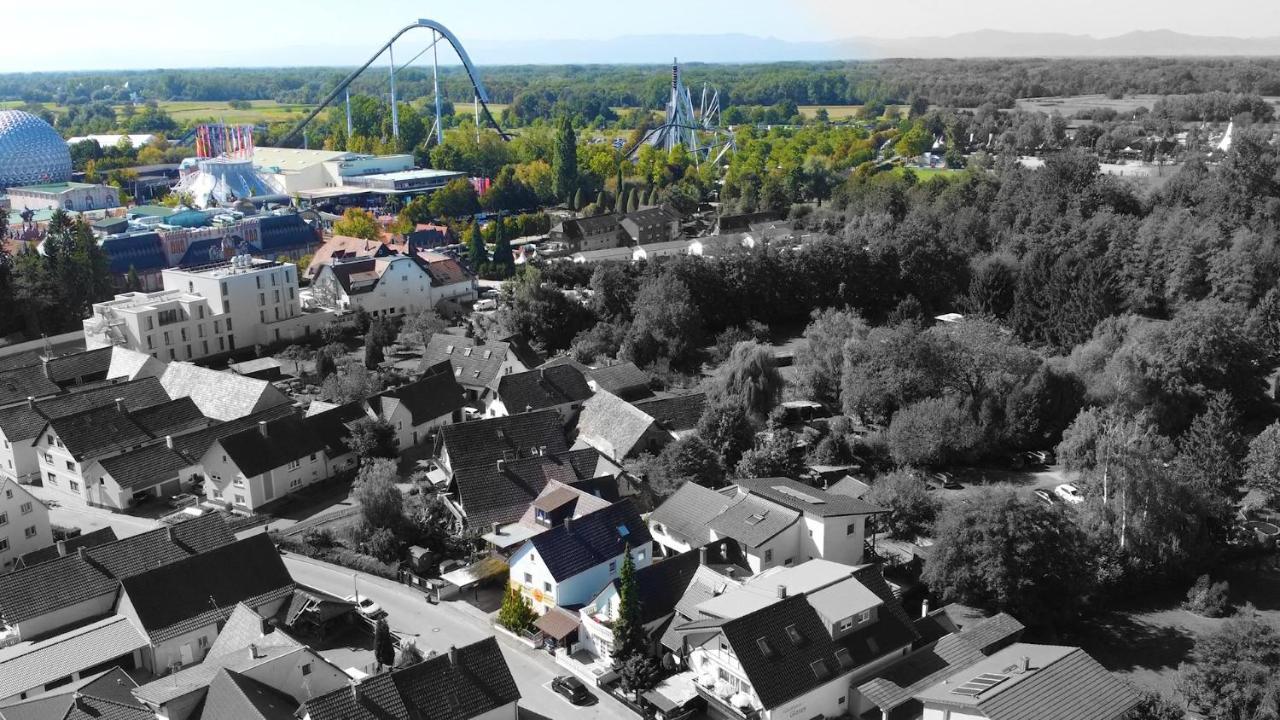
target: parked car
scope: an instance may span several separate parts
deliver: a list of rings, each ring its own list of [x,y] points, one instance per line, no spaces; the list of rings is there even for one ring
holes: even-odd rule
[[[490,298],[486,298],[480,300],[475,303],[474,308],[475,311],[480,312],[492,311],[497,309],[497,300]]]
[[[963,489],[965,487],[955,479],[953,474],[948,472],[934,472],[930,478],[930,484],[936,487],[953,490]]]
[[[170,506],[180,509],[197,504],[199,498],[194,495],[187,493],[182,493],[172,497],[169,502]]]
[[[583,705],[589,702],[591,695],[584,684],[577,677],[569,676],[557,676],[552,681],[551,686],[554,691],[564,697],[574,705]]]
[[[358,612],[364,617],[376,620],[386,616],[387,613],[381,608],[379,604],[369,598],[358,595],[355,595],[346,597],[346,600],[355,604]]]
[[[1069,504],[1079,504],[1084,501],[1084,497],[1077,487],[1072,484],[1066,483],[1057,486],[1054,490],[1054,494],[1063,501]]]
[[[1035,497],[1046,504],[1051,506],[1056,504],[1054,496],[1044,489],[1038,489],[1033,492]]]

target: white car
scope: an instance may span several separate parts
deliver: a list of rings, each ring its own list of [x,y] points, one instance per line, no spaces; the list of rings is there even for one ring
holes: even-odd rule
[[[1072,484],[1066,483],[1057,486],[1054,490],[1054,494],[1063,501],[1069,504],[1079,504],[1084,501],[1084,497],[1077,487]]]
[[[377,619],[385,615],[385,613],[378,603],[367,597],[356,595],[346,597],[347,601],[355,604],[358,612],[364,616],[373,619]]]
[[[492,311],[497,309],[497,300],[490,298],[485,298],[476,302],[474,306],[474,310],[480,312]]]

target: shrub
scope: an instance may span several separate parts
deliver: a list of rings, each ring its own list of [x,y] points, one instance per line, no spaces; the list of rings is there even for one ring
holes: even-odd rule
[[[1188,610],[1209,618],[1218,618],[1230,614],[1229,585],[1226,580],[1216,583],[1212,583],[1209,575],[1205,574],[1200,576],[1190,589],[1183,607]]]

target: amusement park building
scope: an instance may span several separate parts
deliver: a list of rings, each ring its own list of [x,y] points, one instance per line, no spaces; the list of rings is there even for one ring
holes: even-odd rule
[[[185,361],[228,353],[241,348],[287,341],[316,332],[330,314],[326,312],[303,312],[300,304],[297,270],[292,264],[254,259],[243,255],[229,261],[188,269],[163,270],[163,291],[123,293],[112,300],[94,304],[93,313],[83,324],[88,349],[116,345],[147,354],[164,361]]]

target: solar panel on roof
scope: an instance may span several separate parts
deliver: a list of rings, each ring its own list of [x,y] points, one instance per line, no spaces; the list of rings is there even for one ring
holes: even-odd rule
[[[1008,679],[1009,675],[990,673],[983,673],[951,691],[954,694],[975,697]]]

